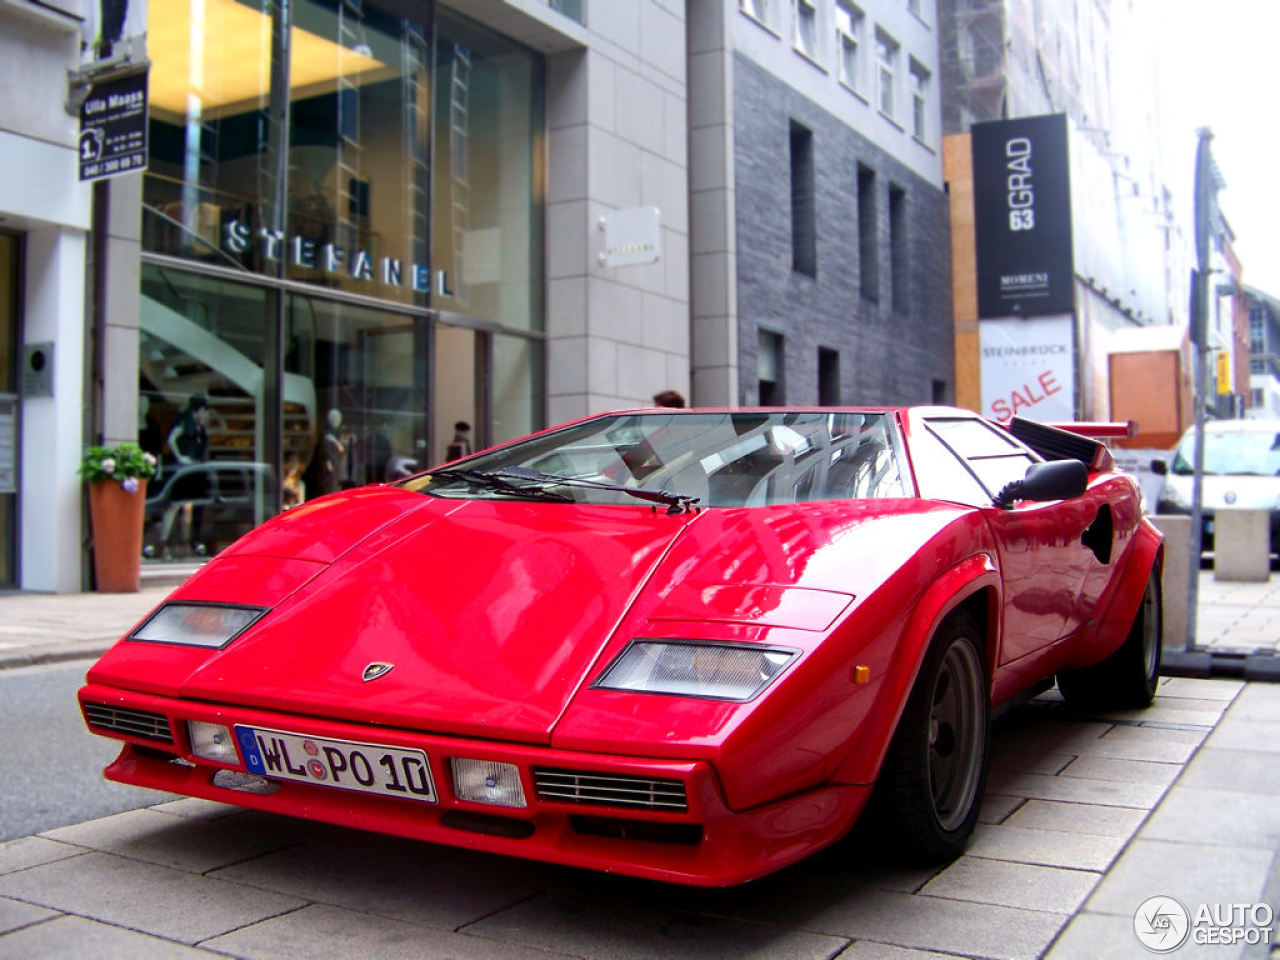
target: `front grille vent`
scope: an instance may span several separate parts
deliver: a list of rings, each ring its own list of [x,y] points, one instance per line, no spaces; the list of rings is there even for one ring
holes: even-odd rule
[[[538,768],[533,771],[538,798],[547,801],[599,805],[603,806],[663,811],[684,811],[688,809],[685,787],[682,781],[621,774],[609,774],[557,769]]]
[[[87,703],[83,706],[88,725],[97,730],[114,732],[152,741],[170,744],[174,742],[167,717],[163,714],[124,708],[101,704]]]

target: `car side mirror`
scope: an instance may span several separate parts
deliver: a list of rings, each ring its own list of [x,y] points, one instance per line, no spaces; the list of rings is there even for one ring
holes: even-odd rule
[[[1008,509],[1018,500],[1042,501],[1072,499],[1083,494],[1087,488],[1088,478],[1088,468],[1083,462],[1076,460],[1058,460],[1031,464],[1023,480],[1010,482],[999,492],[994,501],[995,505],[1003,509]]]
[[[1150,464],[1150,468],[1153,474],[1161,476],[1168,476],[1169,469],[1167,461],[1160,459],[1153,459]]]

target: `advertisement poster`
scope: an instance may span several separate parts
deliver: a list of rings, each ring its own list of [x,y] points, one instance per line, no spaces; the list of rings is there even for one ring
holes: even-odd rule
[[[981,364],[982,414],[1002,422],[1014,416],[1045,422],[1074,421],[1075,365],[1073,316],[1063,316],[1026,319],[986,320],[979,324]]]
[[[1074,309],[1072,233],[1067,124],[1064,113],[972,124],[972,134],[978,305],[979,319],[1071,313]]]

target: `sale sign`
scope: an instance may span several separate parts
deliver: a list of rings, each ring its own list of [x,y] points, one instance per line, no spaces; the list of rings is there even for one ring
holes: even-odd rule
[[[1070,315],[1061,316],[981,321],[979,327],[983,415],[1002,421],[1017,416],[1044,422],[1074,420],[1075,369],[1074,318]]]

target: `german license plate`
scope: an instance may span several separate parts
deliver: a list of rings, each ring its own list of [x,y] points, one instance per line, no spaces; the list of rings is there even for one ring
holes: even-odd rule
[[[235,731],[241,754],[250,772],[270,778],[291,780],[376,794],[433,802],[437,799],[427,755],[420,750],[341,740],[328,739],[269,729],[237,725]]]

